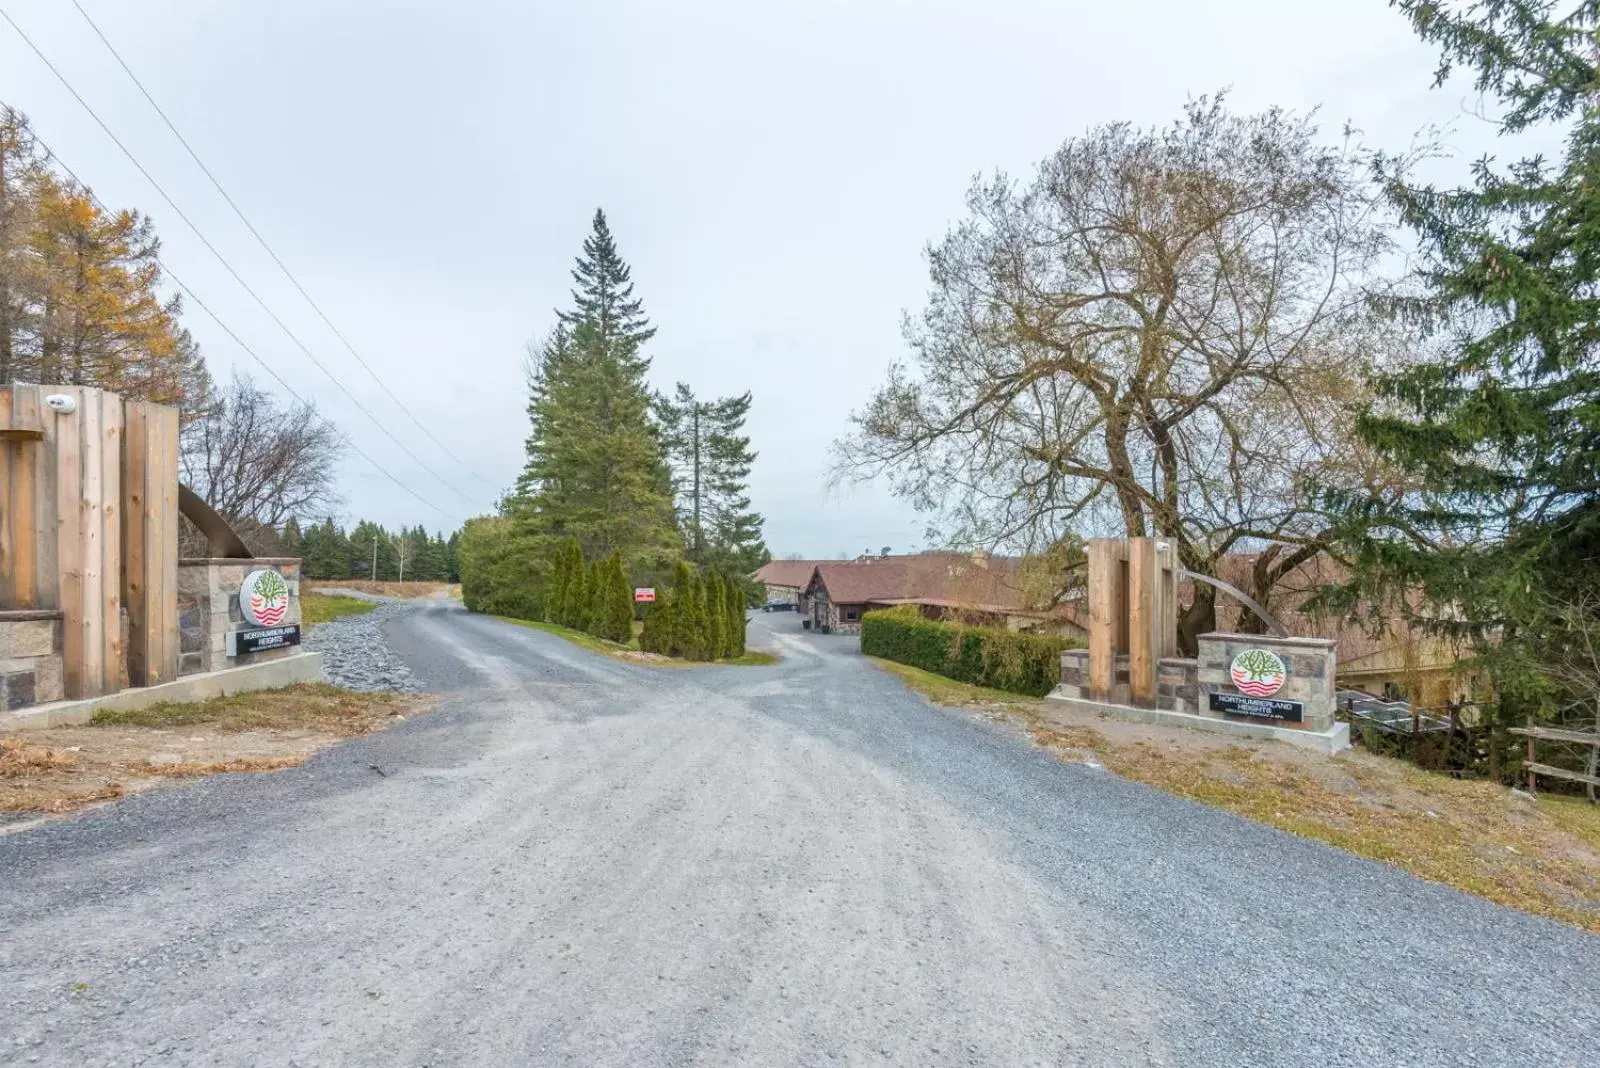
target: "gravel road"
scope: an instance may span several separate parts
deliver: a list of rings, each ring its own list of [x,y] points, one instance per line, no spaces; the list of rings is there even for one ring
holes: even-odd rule
[[[786,654],[779,667],[656,670],[595,657],[551,636],[431,603],[391,615],[389,643],[424,684],[447,695],[439,711],[331,750],[291,772],[206,780],[0,839],[0,1064],[457,1065],[897,1064],[910,1065],[1573,1065],[1597,1063],[1599,939],[1055,758],[1006,727],[930,706],[856,656],[850,639],[799,634],[794,616],[758,616],[752,632]]]

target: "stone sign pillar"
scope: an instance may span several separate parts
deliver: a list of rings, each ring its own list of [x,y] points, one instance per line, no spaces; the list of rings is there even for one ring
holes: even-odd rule
[[[1245,723],[1253,722],[1276,728],[1321,733],[1333,730],[1335,723],[1335,641],[1316,638],[1290,638],[1213,632],[1199,637],[1197,714]]]

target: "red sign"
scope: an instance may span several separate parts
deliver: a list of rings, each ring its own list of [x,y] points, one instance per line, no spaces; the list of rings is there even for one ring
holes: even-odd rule
[[[653,588],[635,588],[634,595],[636,603],[647,603],[656,601],[656,590]]]

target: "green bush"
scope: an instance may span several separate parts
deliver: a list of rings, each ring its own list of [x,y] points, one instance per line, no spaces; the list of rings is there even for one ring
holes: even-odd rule
[[[530,539],[518,535],[511,522],[503,517],[485,517],[468,520],[461,533],[458,551],[464,605],[471,611],[537,621],[544,617],[547,562]]]
[[[865,654],[899,662],[969,684],[1039,697],[1048,694],[1060,681],[1060,653],[1074,644],[1063,638],[1023,634],[996,627],[977,627],[927,620],[911,605],[889,610],[868,612],[861,625],[861,650]]]

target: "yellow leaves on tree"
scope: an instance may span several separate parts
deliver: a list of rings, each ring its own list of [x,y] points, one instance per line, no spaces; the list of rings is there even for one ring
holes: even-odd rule
[[[0,336],[0,381],[30,381],[96,386],[136,398],[174,404],[191,411],[207,392],[208,378],[196,346],[178,323],[179,302],[160,296],[159,242],[150,219],[133,211],[106,213],[83,190],[53,173],[33,143],[24,118],[12,109],[0,109]]]

